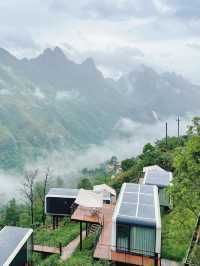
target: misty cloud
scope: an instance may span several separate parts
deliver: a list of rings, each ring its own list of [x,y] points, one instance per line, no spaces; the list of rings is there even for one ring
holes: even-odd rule
[[[39,99],[42,100],[46,98],[45,94],[40,90],[41,89],[37,87],[34,92],[33,95]]]
[[[71,101],[75,100],[80,99],[80,93],[77,91],[73,89],[74,90],[66,91],[68,90],[64,91],[58,91],[56,94],[56,100],[62,100]]]
[[[200,43],[188,43],[187,46],[188,47],[197,51],[200,52]]]
[[[93,169],[110,158],[115,155],[121,160],[135,156],[142,152],[143,145],[149,142],[153,143],[157,140],[165,137],[165,121],[158,121],[152,124],[147,124],[137,123],[129,118],[121,118],[116,124],[113,129],[113,134],[111,138],[106,140],[100,145],[90,145],[85,151],[71,150],[55,151],[50,154],[48,152],[46,155],[34,162],[30,162],[26,167],[27,170],[39,169],[39,178],[48,166],[51,168],[53,177],[62,177],[67,187],[76,187],[78,181],[81,175],[81,170],[85,168]],[[18,195],[22,178],[19,176],[13,176],[1,171],[0,174],[0,181],[2,185],[2,189],[0,191],[0,198],[6,195],[6,199]],[[168,136],[177,136],[177,124],[176,117],[172,117],[167,120],[168,124]],[[180,131],[181,135],[185,133],[188,125],[191,123],[191,119],[195,114],[188,114],[185,118],[181,118]]]

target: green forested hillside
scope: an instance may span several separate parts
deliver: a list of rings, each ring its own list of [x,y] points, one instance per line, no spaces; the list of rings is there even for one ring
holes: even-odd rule
[[[136,157],[122,161],[122,166],[123,172],[114,178],[110,176],[100,176],[85,178],[80,180],[79,187],[91,188],[93,184],[107,183],[115,188],[119,191],[123,182],[137,182],[142,175],[142,170],[144,166],[157,164],[167,170],[173,171],[174,176],[173,185],[167,190],[173,200],[173,210],[169,212],[162,212],[162,257],[179,261],[184,259],[194,228],[198,216],[200,212],[200,193],[199,189],[200,185],[200,118],[195,117],[189,128],[187,135],[178,138],[174,137],[168,138],[167,145],[164,139],[160,140],[153,144],[149,143],[145,145],[141,154]],[[50,220],[47,216],[46,222],[47,230],[43,224],[44,221],[43,216],[43,200],[44,194],[40,193],[44,190],[44,181],[37,181],[34,185],[33,212],[33,217],[34,227],[38,228],[36,231],[37,236],[35,241],[52,243],[72,239],[78,233],[77,226],[72,224],[73,228],[65,240],[62,233],[68,234],[69,222],[56,232],[48,233]],[[1,209],[1,225],[10,224],[10,225],[31,226],[31,207],[29,199],[25,204],[19,205],[14,199]],[[92,249],[95,242],[91,239],[86,241],[83,252],[77,251],[66,264],[59,262],[57,256],[51,256],[47,259],[43,261],[40,257],[34,258],[42,265],[52,265],[50,263],[58,263],[57,265],[73,265],[74,262],[77,265],[82,265],[81,262],[84,261],[90,265],[95,265],[92,259]],[[48,179],[48,185],[46,189],[50,186],[57,186]],[[194,260],[197,260],[198,252],[193,252]],[[60,183],[56,185],[63,186]],[[100,262],[96,265],[102,265]],[[82,254],[83,258],[80,260]]]

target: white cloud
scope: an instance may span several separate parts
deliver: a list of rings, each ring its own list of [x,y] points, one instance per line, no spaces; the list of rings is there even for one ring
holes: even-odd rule
[[[12,95],[11,91],[10,91],[7,89],[0,89],[0,96],[8,96]]]
[[[76,90],[75,89],[68,91],[69,90],[62,91],[58,91],[56,94],[56,100],[60,100],[73,101],[79,99],[80,99],[80,93]]]
[[[41,100],[45,99],[45,94],[39,89],[41,88],[36,87],[36,88],[33,94],[35,97]]]
[[[154,65],[158,68],[169,69],[173,68],[172,71],[176,71],[195,81],[200,83],[200,78],[197,70],[200,66],[200,61],[195,52],[184,44],[189,43],[200,42],[199,34],[200,32],[200,5],[198,0],[189,1],[185,0],[112,0],[108,1],[104,0],[82,0],[84,1],[46,0],[42,1],[36,0],[24,1],[26,0],[8,0],[0,2],[0,43],[5,47],[21,57],[34,55],[48,46],[63,46],[66,44],[74,49],[66,49],[69,55],[76,60],[80,60],[86,56],[93,56],[98,65],[109,74],[117,76],[122,72],[128,72],[131,65],[141,61],[150,65]],[[145,56],[136,55],[136,50]],[[169,55],[164,57],[160,56],[162,54]]]

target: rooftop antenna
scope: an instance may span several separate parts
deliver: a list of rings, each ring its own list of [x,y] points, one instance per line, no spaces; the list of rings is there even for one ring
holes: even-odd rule
[[[177,121],[178,135],[178,139],[180,136],[180,123],[181,121],[179,115],[176,121]]]
[[[166,121],[165,126],[165,133],[166,145],[167,147],[168,141],[168,123]]]

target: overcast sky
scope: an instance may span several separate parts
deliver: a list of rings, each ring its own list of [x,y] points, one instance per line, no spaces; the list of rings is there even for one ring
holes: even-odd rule
[[[0,0],[0,46],[7,49],[20,57],[37,55],[43,48],[50,47],[59,46],[63,48],[68,57],[78,62],[83,60],[88,56],[93,57],[97,65],[103,70],[106,75],[112,75],[116,76],[122,73],[130,71],[136,64],[145,63],[153,66],[158,70],[166,70],[175,71],[200,84],[200,77],[199,73],[200,65],[200,0],[80,0]]]

